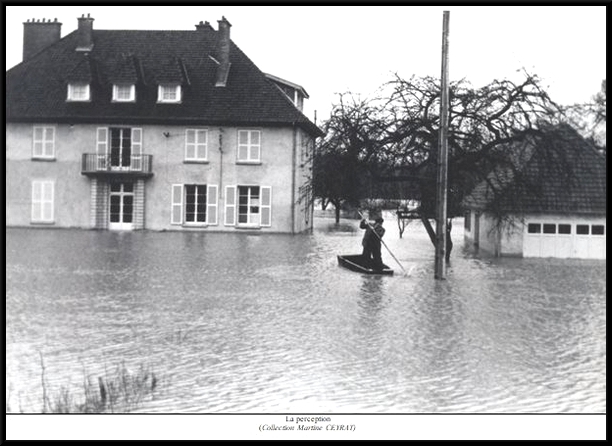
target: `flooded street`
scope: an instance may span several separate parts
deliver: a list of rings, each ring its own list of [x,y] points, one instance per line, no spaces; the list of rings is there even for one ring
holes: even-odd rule
[[[344,220],[337,227],[331,219],[316,218],[314,234],[300,236],[232,234],[6,229],[6,403],[11,412],[40,412],[42,406],[41,357],[50,394],[63,387],[81,389],[84,375],[99,376],[123,363],[131,371],[143,365],[155,371],[160,381],[159,388],[136,409],[141,412],[256,413],[488,413],[540,412],[603,413],[606,409],[606,261],[496,258],[477,257],[463,249],[463,222],[456,219],[453,229],[454,248],[445,281],[433,280],[434,250],[421,223],[410,223],[400,240],[396,222],[388,216],[385,242],[410,275],[406,276],[383,246],[383,261],[395,270],[395,276],[366,276],[338,267],[336,254],[360,253],[362,232],[356,220]]]

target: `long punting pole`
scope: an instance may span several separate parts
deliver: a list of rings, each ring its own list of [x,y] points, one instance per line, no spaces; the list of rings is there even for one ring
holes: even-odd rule
[[[435,279],[446,279],[446,273],[445,256],[446,248],[447,193],[447,174],[448,152],[448,113],[449,109],[448,80],[448,49],[449,21],[450,15],[449,11],[443,11],[443,20],[442,53],[441,86],[440,125],[440,139],[437,161],[437,212],[435,270]]]

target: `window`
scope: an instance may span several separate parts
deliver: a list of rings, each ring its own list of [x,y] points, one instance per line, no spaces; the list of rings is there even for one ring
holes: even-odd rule
[[[543,233],[548,234],[555,234],[556,232],[556,225],[554,224],[544,224],[543,227]]]
[[[171,220],[171,224],[180,225],[217,225],[217,185],[193,184],[173,184],[172,189]]]
[[[238,135],[238,139],[237,162],[260,162],[261,152],[261,132],[258,130],[239,130]]]
[[[69,83],[68,86],[68,101],[90,101],[90,88],[89,84],[85,83]]]
[[[558,227],[558,233],[561,234],[571,234],[571,225],[569,224],[559,224]]]
[[[589,233],[589,225],[577,225],[576,228],[576,233],[579,235],[588,235]]]
[[[31,220],[32,223],[54,223],[54,181],[32,181],[32,197]]]
[[[604,235],[605,231],[604,229],[604,225],[592,225],[591,228],[591,234],[594,235]]]
[[[259,219],[260,207],[260,188],[257,186],[238,186],[238,224],[255,225],[259,225],[260,221]]]
[[[141,171],[143,167],[142,158],[142,145],[143,137],[141,128],[117,127],[108,128],[102,127],[97,129],[97,142],[96,149],[98,161],[97,168],[101,170],[109,169],[116,170]]]
[[[177,103],[181,102],[181,85],[177,84],[160,84],[158,90],[158,103]]]
[[[529,223],[528,226],[528,233],[541,233],[541,224],[537,223]]]
[[[185,161],[207,161],[207,139],[208,131],[203,129],[186,129]]]
[[[239,227],[267,227],[271,226],[271,187],[267,186],[255,186],[239,185],[237,186],[227,186],[225,198],[226,199],[225,210],[225,225],[235,225]]]
[[[206,185],[185,185],[185,223],[206,223],[207,188]]]
[[[135,102],[135,85],[131,84],[114,84],[113,87],[113,96],[112,100],[116,102]]]
[[[55,127],[33,127],[33,149],[32,156],[33,158],[54,159],[55,155],[54,150],[54,145]]]

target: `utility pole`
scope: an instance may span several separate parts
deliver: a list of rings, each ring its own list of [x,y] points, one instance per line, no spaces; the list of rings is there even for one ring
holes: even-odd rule
[[[442,55],[441,84],[440,127],[439,148],[437,160],[437,180],[436,184],[437,188],[436,217],[437,218],[436,233],[435,274],[435,279],[446,279],[446,267],[445,263],[446,243],[447,205],[447,187],[448,149],[448,116],[449,112],[448,75],[448,57],[449,11],[443,11]]]

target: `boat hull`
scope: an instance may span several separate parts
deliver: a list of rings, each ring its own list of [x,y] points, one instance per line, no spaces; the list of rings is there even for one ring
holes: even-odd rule
[[[339,265],[352,271],[353,271],[365,274],[382,275],[393,275],[393,270],[383,263],[383,270],[374,268],[371,261],[364,259],[362,255],[338,255],[337,257]]]

